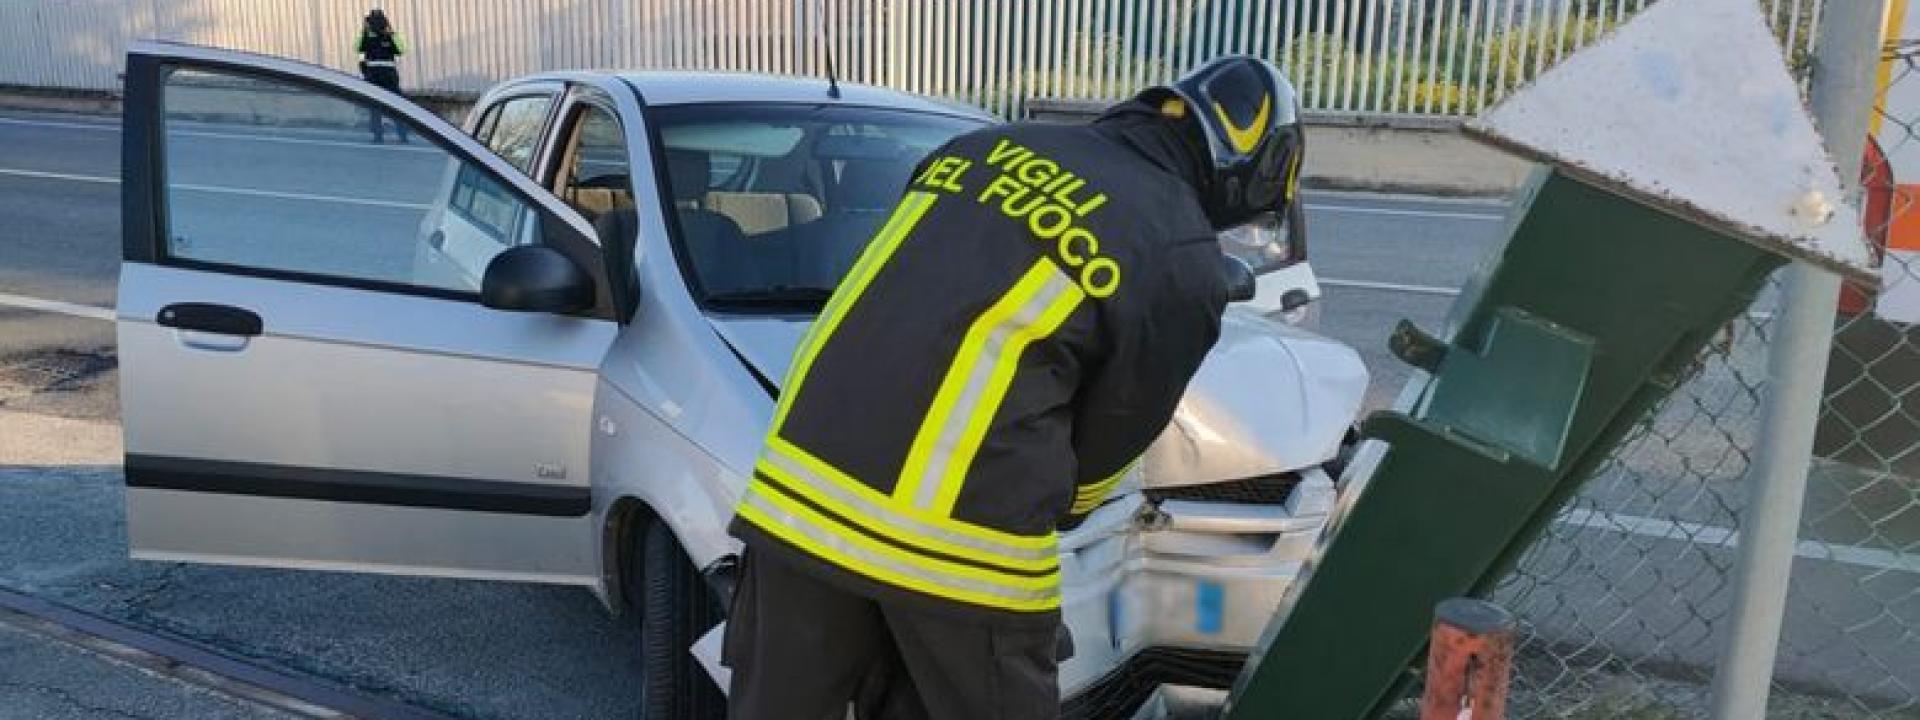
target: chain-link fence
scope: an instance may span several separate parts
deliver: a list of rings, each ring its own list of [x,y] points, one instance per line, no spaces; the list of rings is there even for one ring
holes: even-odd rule
[[[1750,470],[1756,457],[1780,288],[1776,285],[1725,331],[1684,384],[1623,444],[1498,589],[1495,598],[1520,614],[1524,635],[1514,681],[1513,715],[1528,718],[1706,718],[1711,685],[1732,625],[1736,547],[1751,504]],[[1863,172],[1868,232],[1879,246],[1883,288],[1847,287],[1835,322],[1826,389],[1795,557],[1768,716],[1776,718],[1920,718],[1920,323],[1920,104],[1920,33],[1896,13],[1894,42],[1888,42],[1875,137]]]

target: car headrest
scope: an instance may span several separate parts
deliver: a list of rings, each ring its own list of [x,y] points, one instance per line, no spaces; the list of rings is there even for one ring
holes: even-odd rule
[[[883,210],[891,208],[898,200],[906,184],[912,167],[906,163],[882,160],[852,159],[844,161],[834,195],[837,210]]]
[[[666,154],[669,176],[675,201],[701,201],[706,194],[711,178],[711,169],[708,153],[693,150],[667,149]]]

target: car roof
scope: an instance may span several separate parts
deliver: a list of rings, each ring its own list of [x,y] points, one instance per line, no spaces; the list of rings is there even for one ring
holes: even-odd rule
[[[827,80],[820,77],[737,72],[683,71],[574,71],[542,74],[529,79],[550,78],[576,81],[617,78],[637,89],[646,104],[656,106],[735,102],[826,103],[914,110],[992,120],[992,116],[977,108],[959,103],[864,84],[839,82],[840,97],[836,99],[829,96]]]

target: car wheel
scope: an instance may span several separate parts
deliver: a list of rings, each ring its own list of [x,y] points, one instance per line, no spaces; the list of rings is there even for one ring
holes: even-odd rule
[[[638,621],[643,678],[640,720],[720,720],[726,716],[726,699],[689,650],[695,641],[723,620],[723,610],[697,569],[692,566],[666,523],[650,521],[639,535],[631,556],[637,561],[637,572],[626,572],[627,593]]]

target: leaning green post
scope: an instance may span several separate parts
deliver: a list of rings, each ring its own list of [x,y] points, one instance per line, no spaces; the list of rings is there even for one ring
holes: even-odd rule
[[[1501,244],[1464,290],[1438,338],[1404,325],[1392,340],[1396,354],[1427,371],[1394,410],[1372,415],[1361,428],[1369,442],[1345,475],[1343,496],[1308,568],[1292,589],[1228,698],[1228,720],[1356,720],[1377,717],[1402,697],[1425,645],[1432,607],[1443,598],[1486,594],[1632,428],[1689,375],[1703,347],[1754,300],[1771,272],[1794,259],[1869,280],[1857,217],[1840,199],[1839,183],[1757,6],[1749,0],[1666,0],[1557,67],[1468,127],[1474,136],[1544,163],[1512,203]],[[1715,53],[1689,52],[1707,30],[1715,40]]]

